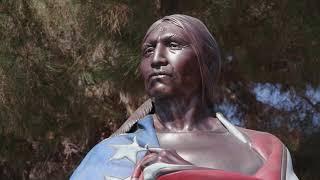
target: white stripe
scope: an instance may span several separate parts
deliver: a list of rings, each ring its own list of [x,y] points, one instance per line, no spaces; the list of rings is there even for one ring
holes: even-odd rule
[[[220,121],[228,130],[231,134],[232,134],[242,142],[244,143],[248,143],[248,142],[244,135],[233,125],[220,113],[216,113],[216,116]]]
[[[290,153],[288,149],[286,147],[287,153],[287,163],[286,176],[286,180],[299,180],[295,174],[293,170],[292,163],[292,161]]]

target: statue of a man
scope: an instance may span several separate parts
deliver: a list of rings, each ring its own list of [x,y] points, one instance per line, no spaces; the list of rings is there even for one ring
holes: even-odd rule
[[[221,114],[212,112],[213,98],[213,88],[219,74],[220,66],[220,52],[216,41],[201,21],[192,17],[178,14],[165,17],[155,22],[148,30],[143,40],[142,49],[142,59],[140,65],[140,70],[143,77],[146,91],[151,98],[142,105],[120,128],[113,136],[101,142],[90,151],[73,174],[71,179],[159,179],[163,180],[176,179],[241,179],[254,180],[258,179],[279,180],[296,180],[297,178],[293,172],[290,153],[280,140],[271,134],[235,127],[224,118]]]

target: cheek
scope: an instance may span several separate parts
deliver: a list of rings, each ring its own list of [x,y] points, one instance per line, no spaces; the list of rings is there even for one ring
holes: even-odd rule
[[[139,66],[139,70],[143,78],[145,78],[147,69],[146,70],[147,67],[145,62],[143,61],[141,61]]]
[[[187,88],[191,91],[193,91],[196,89],[200,89],[201,87],[201,82],[202,80],[199,65],[196,59],[190,58],[192,59],[189,59],[183,63],[180,63],[178,67],[177,65],[177,69],[179,77],[178,78],[180,82],[181,85],[182,83],[184,87],[189,87]]]
[[[201,83],[201,78],[200,69],[198,64],[193,64],[193,66],[188,66],[190,67],[186,68],[185,69],[184,75],[185,77],[184,79],[185,83],[197,86],[200,81]]]
[[[182,79],[183,78],[193,79],[199,76],[200,76],[200,72],[199,65],[195,57],[189,57],[182,61],[181,61],[176,64],[176,68],[180,75]]]
[[[144,82],[147,78],[149,70],[149,68],[148,64],[146,60],[142,60],[139,66],[139,68],[141,75],[144,80]]]

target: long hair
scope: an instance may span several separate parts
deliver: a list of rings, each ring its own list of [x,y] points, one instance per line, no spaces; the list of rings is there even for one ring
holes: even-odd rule
[[[143,43],[151,32],[156,29],[164,22],[171,23],[181,28],[191,41],[191,46],[196,55],[198,64],[200,69],[202,83],[202,100],[210,106],[213,105],[214,93],[214,86],[218,79],[220,73],[221,63],[220,51],[217,43],[215,39],[204,24],[198,19],[190,16],[178,14],[173,14],[175,15],[166,16],[152,24],[148,30],[143,40]]]

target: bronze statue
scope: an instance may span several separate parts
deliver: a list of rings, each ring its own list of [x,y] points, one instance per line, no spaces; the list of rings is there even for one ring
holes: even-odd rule
[[[189,16],[176,14],[162,18],[151,25],[143,40],[142,49],[142,59],[140,65],[140,71],[143,77],[146,91],[150,98],[109,138],[96,145],[88,154],[70,179],[182,179],[266,179],[274,180],[297,179],[292,169],[290,153],[280,140],[270,134],[236,127],[227,121],[221,114],[212,112],[213,98],[213,88],[217,80],[220,68],[220,51],[216,41],[201,21]]]

